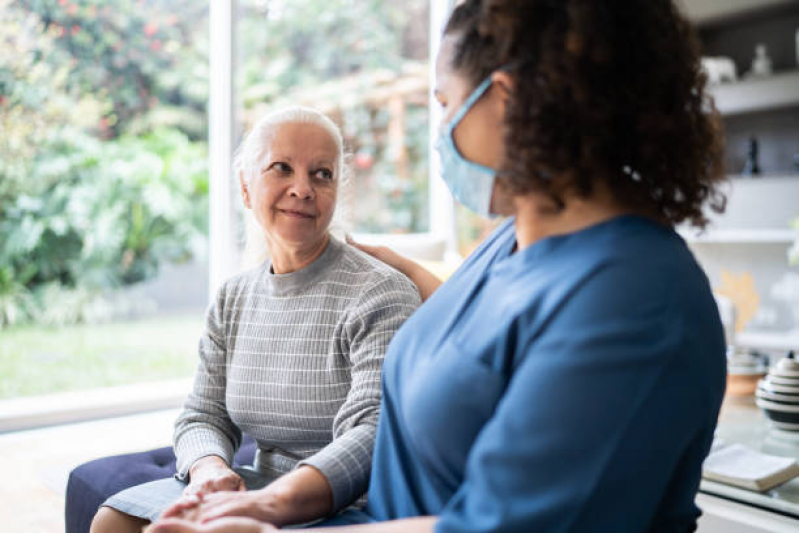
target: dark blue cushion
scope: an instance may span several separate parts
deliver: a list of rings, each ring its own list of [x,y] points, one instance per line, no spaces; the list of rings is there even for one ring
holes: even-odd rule
[[[176,460],[172,447],[166,447],[158,449],[97,459],[76,467],[70,474],[67,486],[65,504],[65,533],[88,533],[92,519],[100,506],[107,498],[123,490],[139,484],[164,478],[174,475]],[[241,447],[236,454],[234,464],[239,466],[252,465],[256,445],[249,437],[244,436]]]

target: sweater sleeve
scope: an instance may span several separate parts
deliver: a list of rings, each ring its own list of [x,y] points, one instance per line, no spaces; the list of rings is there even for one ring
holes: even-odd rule
[[[333,441],[318,452],[297,464],[313,466],[326,477],[333,491],[334,510],[338,511],[351,503],[366,491],[370,474],[372,455],[381,398],[381,377],[382,365],[390,340],[405,320],[413,313],[421,302],[415,286],[403,276],[396,275],[385,278],[374,284],[362,293],[354,307],[348,313],[344,328],[345,344],[348,344],[351,373],[351,387],[333,422]]]
[[[187,481],[189,468],[200,458],[211,455],[217,455],[231,465],[235,451],[241,440],[241,432],[230,418],[225,404],[226,382],[226,358],[227,350],[225,337],[226,307],[227,283],[218,293],[215,303],[211,305],[207,313],[206,326],[199,343],[199,362],[194,381],[193,389],[185,402],[184,409],[175,423],[174,448],[177,459],[177,478]]]

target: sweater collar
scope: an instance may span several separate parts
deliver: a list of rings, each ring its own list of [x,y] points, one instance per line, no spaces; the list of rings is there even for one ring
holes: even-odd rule
[[[321,255],[306,267],[296,271],[283,274],[276,274],[272,272],[272,263],[269,259],[264,266],[264,277],[274,294],[288,294],[301,292],[326,272],[337,260],[343,252],[345,245],[330,235],[328,243]]]

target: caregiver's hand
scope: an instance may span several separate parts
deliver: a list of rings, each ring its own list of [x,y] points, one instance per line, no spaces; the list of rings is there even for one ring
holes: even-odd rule
[[[385,263],[406,275],[417,287],[422,301],[424,301],[442,284],[441,280],[429,271],[417,263],[395,252],[389,248],[384,246],[373,246],[357,243],[349,236],[346,237],[347,243]]]
[[[214,455],[201,458],[192,465],[189,474],[190,481],[183,494],[186,496],[193,495],[203,495],[221,491],[245,491],[246,488],[243,481],[239,475],[229,467],[223,459]]]
[[[243,492],[217,492],[201,496],[193,508],[185,508],[183,516],[164,513],[163,517],[185,518],[198,523],[208,523],[224,517],[238,516],[251,518],[279,526],[304,522],[330,514],[333,510],[332,490],[325,476],[313,467],[303,465],[277,479],[262,489]]]
[[[235,517],[233,518],[223,518],[210,523],[203,524],[195,523],[189,521],[172,518],[164,519],[160,520],[147,528],[146,533],[269,533],[279,530],[274,526],[248,518]]]

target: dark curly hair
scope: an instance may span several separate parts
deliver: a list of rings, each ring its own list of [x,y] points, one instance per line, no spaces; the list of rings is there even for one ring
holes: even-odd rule
[[[724,179],[722,130],[715,106],[705,91],[706,79],[700,68],[699,42],[694,29],[670,0],[466,0],[453,11],[444,32],[455,39],[451,68],[464,76],[473,87],[499,68],[506,68],[516,80],[506,111],[504,136],[507,156],[498,178],[514,194],[540,192],[550,195],[561,208],[563,192],[574,191],[583,198],[591,195],[600,179],[622,205],[642,211],[672,225],[686,221],[703,228],[708,223],[701,207],[707,200],[714,211],[723,212],[726,200],[716,187]]]

